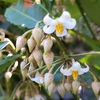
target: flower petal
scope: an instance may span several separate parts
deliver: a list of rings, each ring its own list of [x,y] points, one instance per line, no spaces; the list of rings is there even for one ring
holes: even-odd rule
[[[53,25],[55,22],[55,20],[48,16],[50,15],[48,13],[44,18],[43,20],[44,24],[49,25]]]
[[[45,33],[50,34],[54,32],[55,30],[55,26],[54,25],[50,25],[49,28],[46,24],[43,28],[43,30]]]
[[[72,18],[68,19],[67,19],[64,24],[64,26],[68,29],[73,29],[76,25],[76,20]]]
[[[81,74],[85,73],[89,71],[89,67],[86,63],[85,65],[88,67],[84,68],[81,68],[79,71],[79,75],[83,75]]]
[[[70,13],[66,11],[64,11],[61,16],[57,19],[58,21],[63,23],[67,20],[65,19],[70,19],[71,17]]]
[[[60,70],[61,73],[66,76],[70,76],[72,74],[71,69],[72,68],[66,69],[68,68],[64,69],[62,68],[65,66],[62,66]]]
[[[68,34],[66,29],[63,29],[65,30],[61,33],[63,34],[60,34],[56,32],[56,34],[58,37],[62,37],[67,35]]]

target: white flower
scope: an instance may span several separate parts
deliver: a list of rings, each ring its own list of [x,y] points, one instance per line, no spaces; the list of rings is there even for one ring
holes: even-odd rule
[[[40,76],[42,75],[38,73],[40,72],[36,72],[35,77],[33,78],[29,76],[31,75],[28,75],[31,80],[39,84],[39,87],[42,83],[43,85],[44,80],[42,76]]]
[[[81,68],[81,67],[80,63],[76,61],[76,63],[73,59],[72,64],[72,66],[68,69],[69,68],[63,69],[63,66],[61,67],[60,72],[66,76],[68,76],[72,75],[74,80],[77,80],[79,74],[80,75],[81,75],[89,71],[89,67],[86,63],[85,66],[86,64],[86,68]]]
[[[74,28],[76,24],[76,20],[72,18],[71,17],[69,12],[65,11],[64,11],[60,17],[56,19],[53,19],[49,17],[49,14],[48,14],[44,17],[43,21],[45,25],[43,28],[43,31],[48,34],[50,34],[54,32],[56,29],[56,34],[59,38],[60,37],[67,35],[67,30],[65,29],[73,29]]]

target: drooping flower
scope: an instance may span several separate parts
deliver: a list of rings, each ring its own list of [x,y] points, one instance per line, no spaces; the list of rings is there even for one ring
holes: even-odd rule
[[[63,69],[64,66],[61,67],[60,71],[63,75],[68,76],[72,75],[74,80],[77,80],[79,74],[80,75],[81,75],[89,71],[89,67],[86,63],[85,66],[86,64],[86,68],[82,68],[79,62],[75,61],[74,60],[73,58],[72,62],[72,66],[68,69],[69,68]]]
[[[56,19],[52,19],[51,16],[50,18],[48,13],[44,18],[43,21],[45,25],[43,28],[43,31],[48,34],[52,34],[56,29],[56,34],[59,38],[60,37],[67,35],[67,30],[65,29],[73,29],[74,28],[76,24],[76,20],[72,18],[71,17],[70,13],[66,11],[64,11],[60,17]]]
[[[39,86],[40,86],[43,84],[44,80],[42,76],[39,72],[36,72],[35,77],[33,78],[29,75],[28,75],[31,80],[39,84]]]

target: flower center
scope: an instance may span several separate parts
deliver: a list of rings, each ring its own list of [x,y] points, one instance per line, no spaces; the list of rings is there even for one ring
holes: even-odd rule
[[[77,80],[78,76],[78,71],[72,71],[72,75],[74,80]]]
[[[39,84],[40,89],[42,86],[42,84]]]
[[[64,29],[64,27],[62,23],[57,23],[56,26],[56,31],[58,34],[62,34],[62,33]]]

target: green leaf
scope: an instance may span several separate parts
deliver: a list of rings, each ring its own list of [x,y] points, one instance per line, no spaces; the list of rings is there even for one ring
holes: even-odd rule
[[[81,3],[80,4],[83,9],[93,22],[95,22],[95,23],[100,25],[100,0],[77,0]]]
[[[88,64],[92,66],[91,68],[90,66],[90,70],[96,74],[94,75],[100,76],[100,55],[86,55],[88,56],[84,56],[81,60],[80,58],[80,61]],[[100,80],[100,77],[99,78]]]
[[[0,0],[5,2],[14,3],[18,1],[19,0]]]
[[[9,41],[3,41],[5,42],[0,42],[0,50],[1,50],[9,44]]]
[[[36,25],[37,22],[43,20],[44,16],[47,14],[47,10],[43,8],[43,6],[39,4],[35,4],[32,6],[26,9],[25,7],[24,9],[23,0],[19,0],[16,6],[13,6],[13,5],[6,10],[5,15],[6,19],[12,23],[16,25],[22,25],[23,27],[32,28]]]
[[[5,69],[11,65],[11,63],[14,63],[12,62],[21,56],[21,54],[18,54],[16,55],[3,58],[0,58],[0,73],[2,73]]]
[[[87,43],[92,49],[96,50],[100,50],[100,46],[99,42],[96,41],[92,39],[88,36],[83,33],[79,33],[78,31],[74,30],[73,30],[76,34],[85,39],[85,43]]]

